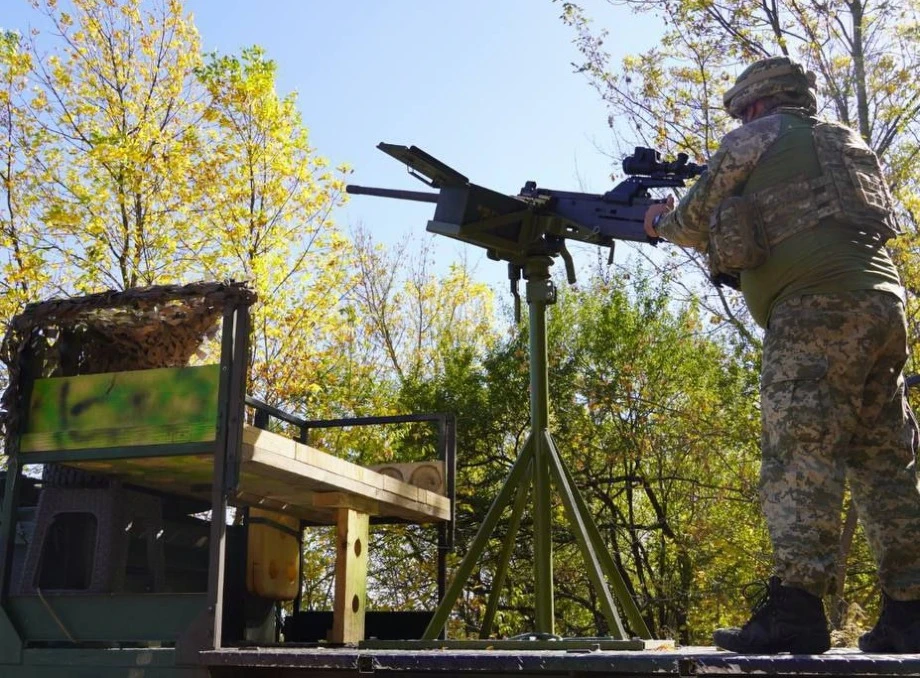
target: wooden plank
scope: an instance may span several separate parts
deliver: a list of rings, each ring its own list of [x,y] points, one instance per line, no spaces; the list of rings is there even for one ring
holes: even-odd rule
[[[318,507],[331,509],[350,508],[371,515],[380,515],[383,511],[379,502],[351,494],[339,492],[323,492],[313,494],[313,504]]]
[[[326,470],[315,463],[311,464],[285,458],[260,448],[253,448],[249,461],[244,463],[244,468],[261,476],[272,477],[290,482],[292,491],[301,486],[320,491],[342,491],[379,501],[388,515],[423,521],[438,520],[449,520],[450,512],[450,502],[446,497],[434,496],[431,503],[424,503],[406,496],[411,486],[395,487],[400,493],[393,492],[382,488],[383,482],[372,484],[356,480],[350,475],[343,475]],[[413,494],[419,488],[411,488]]]
[[[336,520],[336,508],[305,506],[274,497],[266,497],[261,494],[255,494],[239,490],[236,495],[237,502],[244,505],[256,506],[299,518],[318,524],[329,525],[334,525]]]
[[[194,367],[166,368],[40,379],[35,381],[30,399],[25,430],[21,438],[20,448],[23,452],[98,448],[211,441],[215,439],[217,418],[217,393],[220,370],[218,364]]]
[[[239,503],[266,508],[319,523],[334,524],[337,509],[329,501],[345,506],[344,495],[350,497],[348,505],[374,515],[399,518],[424,523],[450,519],[450,500],[446,497],[392,478],[273,433],[244,425],[241,468],[237,496]],[[210,498],[213,454],[192,455],[86,460],[65,463],[96,473],[103,473],[118,478],[124,482],[203,499]],[[316,499],[318,494],[341,494],[338,499]]]
[[[336,558],[335,589],[333,613],[333,626],[330,640],[335,643],[355,643],[363,639],[365,618],[368,551],[369,519],[367,514],[347,508],[338,509],[336,536],[337,553]]]
[[[308,486],[329,491],[346,491],[416,511],[421,506],[423,512],[442,519],[449,519],[450,502],[447,498],[384,475],[276,434],[246,426],[244,433],[244,466],[258,469],[257,473],[281,477],[293,475],[302,477]]]
[[[288,465],[289,468],[301,468],[300,464],[305,464],[328,473],[323,478],[340,477],[358,484],[362,484],[400,496],[415,502],[449,507],[449,502],[446,498],[369,469],[303,444],[273,433],[248,427],[244,432],[244,445],[252,445],[251,449],[244,450],[244,458],[251,460],[254,454],[258,454],[262,459],[264,451],[301,463]]]

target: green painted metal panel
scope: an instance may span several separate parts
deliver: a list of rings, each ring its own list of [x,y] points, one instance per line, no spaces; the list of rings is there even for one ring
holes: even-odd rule
[[[83,664],[68,664],[41,666],[34,666],[26,664],[18,666],[2,666],[2,678],[209,678],[210,674],[205,668],[194,668],[171,666],[114,666],[100,665],[91,661]],[[96,650],[97,654],[101,654],[107,650]]]
[[[145,476],[148,468],[164,466],[177,467],[183,465],[201,465],[203,473],[209,472],[213,465],[214,440],[210,441],[156,445],[136,445],[125,447],[110,447],[75,450],[57,450],[28,452],[27,463],[62,463],[102,473],[113,473],[122,472],[126,466],[138,468],[144,467]],[[208,484],[213,475],[211,471],[207,477]],[[178,458],[182,461],[170,461]]]
[[[23,639],[30,641],[59,641],[63,642],[108,641],[134,642],[153,641],[173,642],[178,639],[207,606],[206,594],[167,594],[125,595],[118,594],[86,595],[66,594],[37,596],[12,596],[7,601],[6,610]]]
[[[0,665],[0,674],[5,678],[164,678],[207,678],[208,672],[205,667],[177,666],[176,650],[170,648],[145,648],[45,648],[25,649],[20,665]]]
[[[20,637],[4,609],[0,608],[0,665],[7,663],[20,663],[22,652],[22,642]]]
[[[216,435],[220,365],[207,365],[194,367],[166,368],[40,379],[34,383],[20,448],[24,452],[72,450],[213,441]]]

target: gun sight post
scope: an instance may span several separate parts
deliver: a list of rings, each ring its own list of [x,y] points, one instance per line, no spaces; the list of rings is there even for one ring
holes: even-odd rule
[[[469,180],[463,175],[427,153],[415,146],[407,147],[402,145],[380,142],[376,148],[404,163],[413,177],[434,188],[443,188],[449,186],[460,186],[468,184]]]

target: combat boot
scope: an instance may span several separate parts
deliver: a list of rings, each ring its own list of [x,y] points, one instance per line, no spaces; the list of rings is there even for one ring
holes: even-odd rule
[[[874,628],[861,636],[858,642],[860,650],[867,653],[920,653],[920,600],[898,601],[883,593],[882,611]]]
[[[784,652],[799,654],[820,654],[830,649],[830,636],[824,608],[820,598],[801,589],[783,586],[779,577],[771,577],[760,599],[755,605],[751,619],[741,628],[716,629],[713,636],[714,644],[723,649],[743,654],[774,654]]]

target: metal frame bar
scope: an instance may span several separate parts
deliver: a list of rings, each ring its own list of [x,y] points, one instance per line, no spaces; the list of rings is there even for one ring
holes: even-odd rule
[[[519,530],[521,521],[528,497],[533,476],[533,465],[531,462],[526,470],[522,483],[518,488],[509,521],[508,530],[503,547],[492,583],[492,587],[480,630],[480,639],[485,639],[489,637],[508,570],[515,543],[515,538]]]
[[[532,440],[529,436],[521,453],[515,461],[499,493],[494,500],[468,550],[455,573],[445,595],[423,635],[423,640],[433,640],[444,627],[453,606],[460,594],[500,517],[526,472],[529,468],[533,458],[533,447]]]
[[[211,525],[209,547],[209,569],[207,599],[207,610],[210,618],[207,649],[219,649],[222,645],[224,586],[226,563],[226,520],[229,501],[238,483],[244,411],[244,397],[247,374],[250,318],[248,305],[225,308],[223,319],[218,414],[218,435],[215,450],[211,502]]]
[[[208,453],[214,450],[215,441],[174,444],[165,444],[82,449],[72,450],[62,450],[20,453],[24,464],[39,464],[69,461],[90,461],[112,459],[122,459],[152,457],[184,456]]]
[[[0,545],[2,545],[2,558],[0,558],[0,606],[5,605],[9,597],[11,584],[12,559],[15,541],[16,513],[18,506],[18,498],[21,482],[22,464],[14,450],[8,456],[2,508],[0,518],[2,529],[0,533]]]
[[[564,463],[560,465],[569,486],[576,489],[573,493],[576,508],[583,518],[594,551],[612,589],[633,631],[639,638],[651,640],[652,636],[645,620],[642,616],[629,588],[628,583],[605,545],[595,522],[589,511],[583,497],[577,488],[570,470]]]
[[[19,501],[18,497],[21,484],[22,468],[15,450],[8,456],[6,483],[0,515],[0,564],[0,664],[17,664],[22,660],[23,640],[8,614],[8,605],[11,582],[12,557],[15,546],[15,530],[17,519],[16,513]]]
[[[616,608],[613,597],[606,582],[595,547],[597,541],[589,536],[588,519],[582,514],[580,503],[573,497],[578,491],[574,485],[569,483],[568,476],[563,469],[563,463],[547,430],[543,432],[548,453],[549,470],[556,485],[575,537],[587,566],[587,574],[598,596],[601,610],[607,620],[610,631],[619,639],[625,639],[627,635]]]
[[[22,463],[19,447],[20,432],[25,429],[26,419],[23,415],[17,418],[17,430],[11,431],[7,439],[11,447],[7,451],[7,476],[0,518],[0,575],[0,645],[0,661],[8,663],[18,663],[22,655],[24,640],[10,618],[8,610],[8,603],[10,595],[12,563],[15,546],[15,535],[20,490],[22,483]],[[24,405],[29,401],[34,377],[34,357],[31,348],[27,347],[20,359],[23,361],[20,385],[20,391],[16,406],[21,413],[26,411]]]
[[[15,595],[8,600],[8,609],[30,641],[79,643],[86,642],[175,642],[185,631],[187,626],[199,613],[205,602],[205,593],[126,593],[114,595],[104,593],[73,595]],[[125,620],[130,619],[132,614],[137,616],[136,623],[126,628]]]
[[[533,513],[534,531],[535,632],[554,634],[554,605],[551,483],[549,462],[552,452],[544,434],[548,429],[548,361],[546,331],[546,306],[555,301],[555,290],[549,274],[549,268],[552,263],[551,257],[531,257],[525,266],[524,275],[527,280],[526,295],[529,311],[529,349],[531,436],[534,452],[534,509]]]

